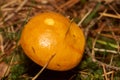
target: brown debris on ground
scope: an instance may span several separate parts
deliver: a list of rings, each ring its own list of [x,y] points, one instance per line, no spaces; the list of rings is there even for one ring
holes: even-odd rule
[[[74,19],[77,24],[82,28],[85,34],[86,39],[86,43],[85,58],[83,58],[83,62],[86,61],[86,57],[90,58],[92,63],[96,63],[98,69],[103,71],[101,75],[105,80],[109,80],[120,79],[119,73],[120,69],[119,59],[120,55],[120,1],[118,0],[0,0],[0,68],[1,66],[0,70],[0,78],[3,77],[10,78],[12,73],[10,69],[9,70],[5,68],[7,67],[11,67],[10,68],[14,65],[22,63],[19,61],[12,60],[14,55],[15,56],[17,55],[12,53],[16,53],[18,50],[18,53],[22,53],[20,48],[19,47],[19,38],[21,30],[31,17],[39,13],[45,12],[48,11],[52,11],[60,13],[67,17],[71,18],[69,19]],[[71,72],[76,72],[70,76],[68,80],[76,80],[80,79],[84,80],[86,75],[87,76],[89,75],[95,76],[91,73],[90,75],[89,71],[90,67],[86,67],[84,68],[79,68],[84,70],[83,71],[78,69],[78,71],[71,70],[73,71]],[[23,77],[32,77],[34,76],[30,76],[26,73],[22,73],[20,76],[26,75]],[[5,73],[5,69],[7,73],[6,75],[2,74]],[[92,76],[88,78],[92,79]],[[88,69],[86,72],[86,68]],[[79,75],[79,77],[77,76],[75,75]],[[82,64],[81,62],[80,67]],[[12,56],[12,57],[9,56],[13,55]],[[85,62],[87,63],[86,65],[89,63]],[[13,64],[12,66],[10,65]],[[38,73],[33,73],[36,74]]]

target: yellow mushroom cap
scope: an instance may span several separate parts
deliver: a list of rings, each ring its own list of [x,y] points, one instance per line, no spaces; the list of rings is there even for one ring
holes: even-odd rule
[[[51,57],[51,56],[55,55],[54,56],[49,63],[47,67],[47,69],[59,71],[64,71],[69,70],[73,68],[78,65],[82,58],[84,52],[85,40],[84,35],[82,31],[77,25],[76,23],[72,22],[67,18],[57,13],[53,12],[44,12],[46,13],[41,13],[33,17],[25,26],[22,32],[20,40],[20,43],[26,55],[36,63],[41,66],[43,66],[46,64],[47,64]]]

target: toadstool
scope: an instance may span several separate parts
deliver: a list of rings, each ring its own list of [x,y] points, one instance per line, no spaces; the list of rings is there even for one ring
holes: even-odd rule
[[[60,14],[53,12],[44,12],[46,13],[41,13],[35,16],[27,23],[22,31],[21,37],[20,40],[21,47],[22,47],[26,55],[36,63],[41,66],[43,66],[48,62],[51,57],[51,56],[55,55],[48,64],[47,69],[59,71],[66,71],[71,69],[78,65],[82,58],[84,51],[85,42],[85,38],[83,33],[81,29],[78,27],[76,23],[63,16]]]

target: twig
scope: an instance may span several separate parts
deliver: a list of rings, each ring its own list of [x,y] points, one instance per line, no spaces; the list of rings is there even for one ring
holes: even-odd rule
[[[113,70],[120,71],[120,67],[110,66],[112,65],[107,64],[97,60],[96,58],[95,60],[96,62],[101,65],[104,64],[106,68],[115,69]]]
[[[59,12],[64,13],[64,11],[57,5],[55,0],[49,0],[49,1],[52,5],[52,6],[56,8]]]
[[[105,41],[101,40],[97,40],[96,42],[101,44],[104,45],[109,45],[110,47],[118,49],[118,46],[115,44]]]
[[[112,25],[107,19],[107,24],[111,32],[114,39],[115,39],[117,46],[118,52],[120,55],[120,51],[119,46],[120,48],[119,42],[115,35],[114,31],[112,29]]]
[[[111,73],[111,80],[114,80],[114,75],[114,71],[112,71],[113,73]]]
[[[114,9],[112,5],[108,4],[108,5],[119,17],[120,14]]]
[[[92,9],[90,9],[86,15],[79,21],[78,26],[81,26],[81,24],[87,17],[92,11]]]
[[[74,77],[75,79],[76,75],[75,74],[68,79],[69,80],[73,80]]]
[[[81,0],[69,0],[64,4],[59,7],[62,8],[66,8],[66,9],[71,7],[75,4],[79,2]]]
[[[0,46],[2,54],[6,53],[4,51],[3,39],[3,37],[0,33]]]
[[[98,38],[100,33],[101,33],[102,29],[104,28],[105,24],[102,24],[102,25],[98,33],[98,34],[94,40],[92,46],[92,53],[91,53],[93,61],[95,60],[95,53],[94,49]]]
[[[85,34],[86,40],[88,35],[88,34],[91,27],[95,25],[97,21],[98,22],[103,16],[104,15],[101,15],[97,18],[92,20],[89,25],[85,28]],[[104,13],[108,10],[106,9],[102,12]]]
[[[6,9],[1,9],[1,11],[6,12],[4,11],[8,12],[6,11],[12,11],[16,8],[4,8]]]
[[[110,60],[110,63],[108,64],[112,65],[114,56],[113,53]]]
[[[2,9],[10,5],[15,3],[17,0],[13,0],[9,2],[8,3],[2,6],[1,5],[1,9]]]
[[[104,63],[98,60],[94,57],[93,62],[95,62],[101,66],[104,64],[106,68],[115,69],[113,70],[120,71],[120,67],[111,66],[111,65]],[[87,46],[86,48],[87,54],[92,58],[91,52],[89,48]]]
[[[102,65],[103,66],[103,70],[105,78],[105,80],[109,80],[107,76],[105,67],[106,66]]]
[[[99,14],[106,17],[117,18],[115,19],[120,19],[120,15],[116,15],[108,13],[101,13]]]
[[[43,67],[32,79],[32,80],[36,80],[37,78],[43,71],[48,65],[52,59],[53,59],[56,54],[53,54],[48,61]]]
[[[97,21],[97,19],[93,19],[87,27],[86,26],[84,33],[85,31],[85,36],[87,41],[87,39],[89,31],[94,24],[95,26],[95,24]]]
[[[102,36],[113,39],[114,38],[110,35],[112,34],[109,34],[101,33],[101,37]],[[120,40],[120,36],[118,35],[116,35],[117,40]]]
[[[111,72],[107,72],[106,75],[110,75],[111,73],[111,79],[108,80],[114,80],[113,77],[114,71],[109,71]],[[101,75],[104,76],[105,76],[105,74]]]
[[[110,72],[105,73],[108,75],[115,73],[114,72],[114,71],[110,71]],[[105,74],[101,75],[104,76],[105,76]]]
[[[5,22],[14,16],[15,14],[16,13],[21,10],[23,6],[27,3],[28,0],[24,0],[21,4],[14,12],[14,13],[11,14],[4,19]]]
[[[117,51],[104,49],[96,48],[94,48],[95,51],[106,52],[115,54],[119,53]]]
[[[11,63],[12,64],[15,57],[15,54],[14,54],[11,59],[6,71],[4,75],[4,78],[9,72],[11,67]]]

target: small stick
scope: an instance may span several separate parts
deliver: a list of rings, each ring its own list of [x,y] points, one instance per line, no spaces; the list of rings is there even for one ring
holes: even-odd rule
[[[110,72],[105,73],[108,75],[115,73],[114,72],[114,71],[110,71]],[[104,76],[105,76],[105,74],[101,75]]]
[[[119,17],[120,14],[114,9],[112,5],[108,4],[108,5]]]
[[[15,53],[12,57],[8,66],[5,73],[4,72],[4,77],[8,75],[10,71],[11,67],[11,63],[12,64],[15,57]]]
[[[115,19],[120,19],[120,15],[116,15],[108,13],[101,13],[99,14],[106,17],[117,18]]]
[[[94,57],[94,59],[89,48],[87,47],[86,46],[86,51],[89,53],[87,53],[92,59],[93,57],[92,61],[93,59],[93,62],[95,62],[101,66],[101,65],[105,65],[106,68],[115,69],[113,70],[120,71],[120,67],[112,66],[103,62],[102,62],[98,60]]]
[[[112,29],[112,25],[107,19],[107,24],[112,34],[112,35],[115,40],[117,45],[118,53],[120,52],[119,46],[120,48],[119,41],[116,36],[113,30]]]
[[[117,54],[118,52],[117,51],[104,49],[94,48],[95,51],[105,52],[114,53],[112,54]]]
[[[66,8],[66,9],[71,7],[75,4],[79,2],[81,0],[69,0],[64,4],[59,7],[62,8]]]
[[[71,19],[70,24],[68,27],[67,31],[66,31],[65,36],[66,38],[66,36],[70,30],[72,22],[73,22],[73,19]]]
[[[25,4],[28,0],[24,0],[20,6],[15,10],[15,13],[13,13],[8,16],[3,20],[6,21],[13,17],[15,14],[16,13],[21,10],[21,9]]]
[[[92,20],[88,26],[86,28],[84,32],[85,32],[85,35],[86,39],[87,39],[90,28],[94,25],[96,25],[94,24],[104,16],[101,15],[97,18]],[[103,13],[104,13],[108,10],[106,8]],[[91,12],[90,11],[90,13],[91,13]]]
[[[96,59],[95,58],[95,62],[96,62],[101,65],[103,65],[107,68],[113,69],[117,71],[120,71],[120,67],[113,66],[100,61]]]
[[[81,26],[81,24],[87,17],[92,11],[92,9],[90,9],[87,13],[80,21],[78,24],[78,26]]]
[[[98,32],[96,37],[93,42],[92,47],[92,52],[91,53],[93,61],[95,60],[95,53],[94,49],[98,38],[100,33],[101,33],[102,30],[105,26],[105,24],[103,24]]]
[[[48,61],[43,67],[32,79],[32,80],[36,80],[36,79],[43,71],[48,65],[53,58],[56,54],[53,54]]]
[[[1,9],[2,9],[10,5],[15,3],[17,0],[13,0],[9,2],[8,3],[2,6],[1,5]]]
[[[0,46],[2,54],[6,53],[4,51],[3,39],[3,37],[0,33]]]
[[[102,63],[103,69],[105,80],[109,80],[107,76],[106,69],[105,70],[105,65],[103,64]]]

